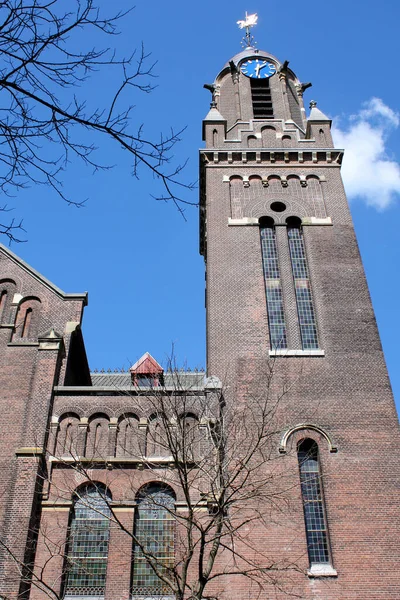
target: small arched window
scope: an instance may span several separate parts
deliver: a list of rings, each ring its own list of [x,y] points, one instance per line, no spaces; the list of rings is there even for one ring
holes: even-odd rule
[[[261,145],[260,144],[256,136],[252,135],[249,135],[247,138],[247,142],[248,148],[256,148]]]
[[[183,416],[180,421],[177,432],[178,438],[177,443],[180,437],[181,453],[184,460],[189,461],[197,460],[200,455],[200,439],[199,424],[195,415],[189,413]]]
[[[87,434],[86,451],[85,455],[89,458],[96,458],[105,460],[109,453],[108,449],[109,435],[109,419],[107,415],[103,414],[95,414],[89,420],[89,426]]]
[[[10,305],[12,301],[14,292],[15,294],[16,285],[14,281],[10,279],[4,279],[0,281],[0,322],[4,323],[8,323],[10,319]]]
[[[110,520],[111,513],[108,503],[111,497],[105,487],[100,484],[91,484],[76,492],[70,522],[70,530],[67,548],[66,563],[65,596],[104,596],[105,591],[108,551]]]
[[[317,443],[311,439],[306,439],[301,442],[298,447],[298,457],[300,473],[301,490],[303,503],[307,542],[307,546],[310,564],[311,568],[314,565],[330,565],[331,562],[325,512],[319,463],[318,448]]]
[[[282,137],[282,141],[283,147],[291,147],[292,145],[292,139],[290,135],[283,135]]]
[[[29,339],[33,340],[37,339],[39,323],[40,321],[40,312],[41,304],[39,299],[35,298],[27,298],[21,302],[18,309],[15,326],[15,333],[14,338],[17,339],[19,338],[27,340]]]
[[[275,147],[276,145],[277,140],[276,135],[276,130],[274,127],[266,126],[268,127],[264,127],[261,129],[262,139],[262,146],[268,148]]]
[[[127,414],[120,419],[119,424],[117,438],[117,445],[116,456],[119,457],[135,458],[139,457],[141,453],[139,447],[139,419],[134,415]]]
[[[21,335],[22,339],[29,336],[30,325],[32,316],[32,308],[27,308],[24,318],[22,326]]]
[[[78,455],[78,432],[79,416],[73,413],[68,413],[61,417],[59,427],[57,438],[56,455],[59,456],[64,456],[73,457]]]
[[[170,440],[166,430],[166,421],[165,416],[157,415],[150,419],[146,434],[146,453],[147,457],[158,458],[166,457],[171,455]]]
[[[323,129],[320,129],[319,132],[319,140],[320,144],[322,147],[326,147],[327,145],[326,137],[325,133]]]
[[[171,590],[165,581],[159,576],[171,577],[169,570],[174,568],[174,561],[175,523],[174,508],[175,497],[171,488],[165,485],[154,483],[141,490],[138,497],[134,528],[134,557],[132,581],[132,596],[154,596],[171,595]]]

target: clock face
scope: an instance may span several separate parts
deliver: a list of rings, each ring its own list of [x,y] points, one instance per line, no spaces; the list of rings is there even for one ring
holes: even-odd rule
[[[253,78],[262,79],[270,77],[276,73],[276,66],[272,63],[266,60],[257,58],[252,58],[242,63],[240,69],[243,74],[249,77]]]

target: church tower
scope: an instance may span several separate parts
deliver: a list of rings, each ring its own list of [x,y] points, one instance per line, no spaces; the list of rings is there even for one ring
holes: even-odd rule
[[[212,93],[212,104],[203,124],[205,147],[200,153],[200,221],[201,249],[206,265],[207,346],[207,372],[221,379],[227,399],[246,404],[255,396],[282,390],[282,397],[274,413],[274,426],[277,433],[276,459],[294,485],[286,517],[283,505],[269,536],[252,543],[271,555],[288,552],[301,571],[289,577],[294,590],[300,597],[333,600],[398,599],[400,592],[398,576],[399,530],[396,526],[399,443],[398,422],[382,349],[341,175],[343,150],[334,147],[331,134],[331,120],[311,101],[308,117],[303,101],[303,93],[311,84],[301,82],[286,62],[253,46],[248,26],[245,49],[226,63],[212,84],[205,85]],[[276,376],[266,384],[265,372]]]

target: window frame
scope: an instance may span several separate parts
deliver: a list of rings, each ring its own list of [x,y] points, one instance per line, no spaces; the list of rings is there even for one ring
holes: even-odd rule
[[[303,351],[311,351],[320,350],[320,344],[315,304],[313,295],[303,231],[302,227],[301,220],[297,218],[289,218],[286,220],[287,226],[287,234],[292,275],[295,294],[299,331]],[[297,231],[299,235],[292,235]],[[301,293],[306,290],[307,294]]]
[[[261,252],[267,313],[270,345],[270,350],[288,350],[288,332],[285,311],[285,306],[279,260],[279,255],[276,236],[276,229],[273,219],[268,217],[264,217],[259,220],[259,228]],[[275,317],[279,311],[281,318],[279,323],[274,322]],[[277,332],[280,330],[282,333],[277,338]],[[266,233],[271,231],[271,235]],[[273,273],[274,277],[270,277]]]
[[[172,590],[158,576],[156,572],[152,569],[151,564],[135,540],[141,541],[142,532],[139,527],[147,528],[150,531],[144,531],[144,541],[149,540],[149,532],[154,531],[154,543],[158,545],[157,538],[170,543],[170,548],[165,557],[159,556],[156,549],[149,548],[149,553],[153,553],[161,570],[163,561],[167,562],[166,568],[173,568],[175,561],[175,537],[176,533],[175,502],[176,498],[173,490],[165,484],[158,482],[153,482],[141,489],[137,497],[137,504],[134,522],[134,536],[131,581],[131,598],[173,598]],[[154,525],[156,521],[164,524],[169,523],[169,527],[166,531],[159,525]],[[147,577],[149,584],[144,584]],[[149,518],[152,512],[154,518]]]
[[[104,598],[106,587],[110,534],[111,510],[108,503],[112,501],[111,492],[102,484],[89,483],[78,489],[73,495],[73,505],[71,509],[66,546],[62,597],[67,598]],[[81,585],[75,585],[79,577],[79,565],[84,563],[84,570],[92,559],[96,563],[96,568],[101,565],[100,574],[95,572],[81,575],[82,581]],[[84,575],[89,579],[88,575],[93,575],[94,584],[83,582]],[[91,543],[93,547],[89,553],[87,549],[82,552],[85,542],[89,545]],[[102,524],[85,526],[84,523],[92,520],[94,522],[102,522]],[[75,584],[70,581],[75,569],[76,577]],[[90,518],[90,513],[97,514],[99,518]],[[103,547],[100,553],[98,547]],[[82,513],[82,517],[78,517],[79,513]],[[84,519],[85,512],[88,513]]]
[[[308,576],[336,576],[337,573],[332,564],[332,552],[328,527],[328,523],[322,479],[320,455],[318,443],[313,438],[304,438],[297,443],[297,455],[299,470],[300,488],[303,511],[309,567]],[[312,460],[316,463],[307,470],[303,468]],[[315,545],[311,540],[320,538],[320,542]]]

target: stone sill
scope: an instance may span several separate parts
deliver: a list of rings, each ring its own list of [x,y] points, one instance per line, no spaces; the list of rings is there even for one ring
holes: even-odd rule
[[[137,596],[132,594],[131,599],[129,600],[175,600],[176,596],[167,596],[164,594],[161,596],[152,596],[154,595],[146,596]]]
[[[89,600],[87,599],[94,600],[104,600],[104,596],[100,596],[82,595],[83,596],[77,595],[71,595],[67,594],[64,596],[64,600]]]
[[[45,453],[44,452],[42,447],[19,447],[15,452],[16,456],[32,456],[37,457],[41,456]]]
[[[298,349],[296,350],[282,349],[280,350],[269,350],[269,356],[272,357],[324,357],[325,353],[323,349],[308,350],[304,350]]]
[[[22,341],[14,341],[7,344],[8,347],[18,347],[25,346],[38,347],[39,345],[39,343],[38,342],[30,341],[24,341],[20,340]]]
[[[327,564],[313,564],[307,572],[308,577],[337,577],[337,572],[331,565]]]
[[[58,463],[63,463],[72,464],[77,462],[92,463],[101,463],[106,465],[108,463],[128,463],[149,464],[147,463],[168,464],[173,463],[173,457],[141,457],[136,458],[128,457],[114,457],[112,456],[100,458],[92,457],[77,456],[75,457],[70,455],[68,456],[59,456],[61,457],[52,456],[49,458],[49,462]]]
[[[303,217],[302,222],[302,226],[329,226],[333,225],[331,217],[318,218],[319,217]],[[259,219],[254,217],[246,217],[235,219],[228,217],[228,226],[259,226]],[[286,223],[275,223],[275,226],[286,226]]]

